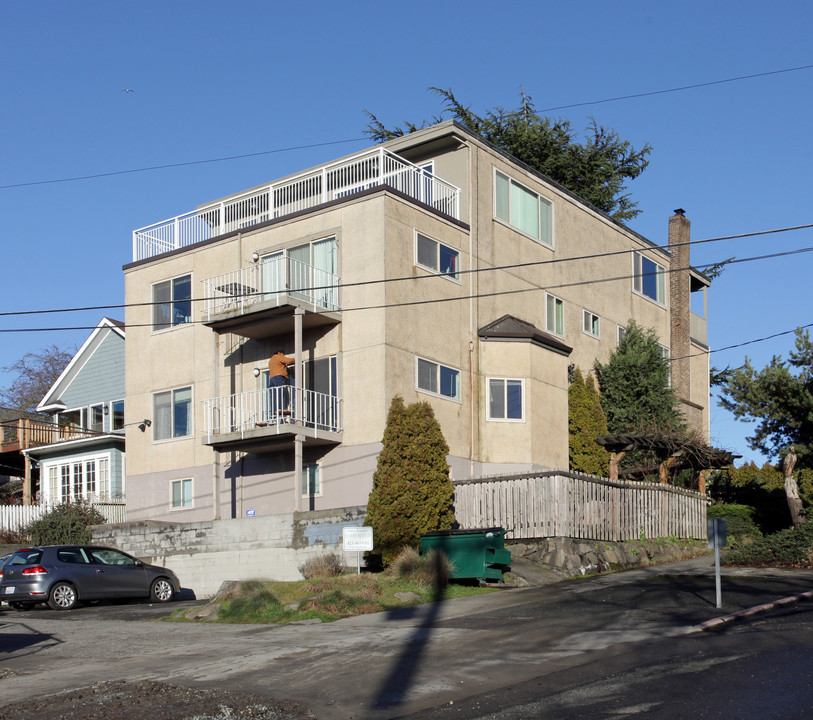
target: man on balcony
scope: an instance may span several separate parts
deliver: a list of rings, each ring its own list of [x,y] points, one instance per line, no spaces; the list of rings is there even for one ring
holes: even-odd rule
[[[279,414],[290,414],[288,407],[288,387],[289,381],[288,366],[294,363],[296,359],[285,356],[279,349],[271,357],[269,361],[269,377],[268,381],[270,410],[272,419],[277,418]]]

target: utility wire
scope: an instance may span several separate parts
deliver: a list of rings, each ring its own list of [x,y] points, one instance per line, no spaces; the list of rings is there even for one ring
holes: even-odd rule
[[[601,104],[623,100],[684,91],[688,90],[768,76],[799,71],[813,68],[813,64],[753,74],[677,87],[668,89],[652,91],[613,97],[601,100],[583,102],[546,108],[538,112],[547,112],[578,107]]]
[[[181,167],[229,161],[310,148],[365,141],[370,138],[362,137],[301,145],[224,157],[159,165],[64,178],[0,185],[0,190],[4,189],[70,182]],[[544,109],[538,112],[550,112],[558,110],[601,104],[623,100],[684,91],[698,88],[799,71],[813,68],[813,64],[759,73],[659,90],[619,96],[604,99],[557,106]]]
[[[792,231],[813,228],[813,224],[803,225],[697,240],[669,245],[653,245],[647,248],[637,248],[544,260],[468,269],[455,271],[454,275],[464,275],[541,266],[569,262],[605,258],[620,255],[627,255],[647,249],[652,250],[674,248]],[[0,317],[6,317],[61,313],[110,310],[162,305],[167,302],[144,301],[146,302],[33,310],[0,312]],[[340,289],[408,281],[423,280],[436,277],[448,277],[451,273],[430,273],[414,276],[403,276],[303,288],[297,288],[301,292],[331,289]],[[795,250],[739,259],[733,258],[725,262],[731,264],[767,259],[810,252],[812,248],[803,248]],[[240,295],[246,298],[285,292],[281,291],[264,292],[257,291]],[[190,298],[188,302],[201,302],[222,299],[223,296]],[[714,267],[717,263],[709,263],[692,267],[698,269]],[[575,284],[586,284],[605,281],[600,278],[592,281],[581,281]],[[609,280],[628,279],[632,276],[617,276]],[[688,268],[675,268],[667,272],[674,272]]]

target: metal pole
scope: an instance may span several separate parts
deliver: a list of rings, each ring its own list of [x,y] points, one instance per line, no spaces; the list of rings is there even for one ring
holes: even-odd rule
[[[715,562],[716,584],[716,608],[722,608],[721,591],[720,557],[719,544],[715,535]]]

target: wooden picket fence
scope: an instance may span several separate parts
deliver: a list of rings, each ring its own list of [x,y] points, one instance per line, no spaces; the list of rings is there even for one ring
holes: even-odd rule
[[[24,527],[40,517],[49,510],[49,506],[43,505],[0,505],[0,531],[12,531]],[[94,501],[90,504],[103,515],[108,523],[121,523],[126,521],[126,513],[124,500],[110,500],[108,501]]]
[[[615,482],[592,476],[563,471],[455,481],[455,519],[462,528],[501,527],[507,529],[506,537],[513,539],[527,539],[559,536],[594,540],[623,541],[644,538],[651,539],[665,537],[702,539],[706,537],[706,498],[702,494],[666,485],[621,481]]]

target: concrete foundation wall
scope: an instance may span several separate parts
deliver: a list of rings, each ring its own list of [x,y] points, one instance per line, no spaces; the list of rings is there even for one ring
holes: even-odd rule
[[[350,507],[323,511],[292,513],[260,517],[186,523],[148,521],[98,526],[93,529],[93,542],[119,548],[149,563],[171,568],[178,576],[183,588],[191,590],[197,598],[211,597],[224,581],[259,579],[289,581],[303,579],[297,568],[310,558],[330,552],[341,554],[347,566],[356,567],[357,552],[343,552],[341,540],[343,527],[362,525],[366,508]]]

